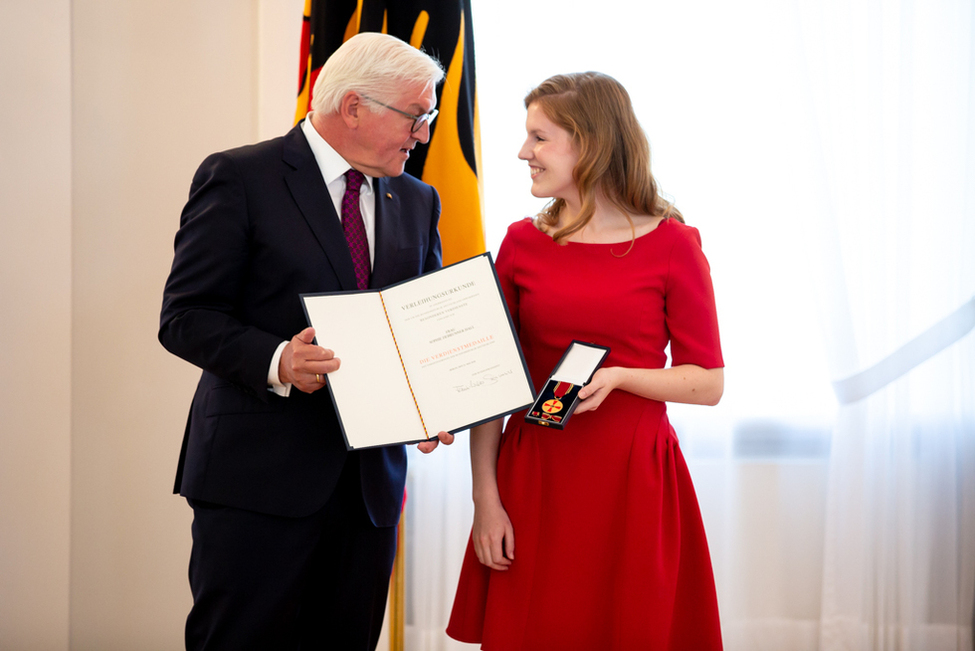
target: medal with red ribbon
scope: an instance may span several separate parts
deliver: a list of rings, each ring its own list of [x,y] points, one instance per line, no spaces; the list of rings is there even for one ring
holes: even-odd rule
[[[560,412],[564,406],[561,400],[573,387],[571,383],[559,381],[553,389],[554,398],[544,402],[542,408],[544,412],[551,414]]]

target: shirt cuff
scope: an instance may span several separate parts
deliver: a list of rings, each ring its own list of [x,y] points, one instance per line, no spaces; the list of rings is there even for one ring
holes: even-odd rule
[[[268,390],[282,397],[289,397],[292,383],[281,383],[278,373],[278,369],[281,357],[284,349],[289,341],[282,341],[275,351],[271,361],[268,373]]]

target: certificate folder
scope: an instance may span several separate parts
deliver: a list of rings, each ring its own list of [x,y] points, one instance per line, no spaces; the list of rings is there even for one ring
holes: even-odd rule
[[[457,432],[525,408],[535,399],[534,390],[489,252],[383,289],[301,295],[308,322],[315,328],[317,343],[334,351],[341,368],[327,375],[327,384],[349,450],[435,439],[439,431]]]
[[[578,396],[579,390],[591,381],[593,376],[610,352],[610,348],[576,340],[573,340],[554,369],[549,379],[525,417],[527,422],[560,430],[565,427],[579,403]]]

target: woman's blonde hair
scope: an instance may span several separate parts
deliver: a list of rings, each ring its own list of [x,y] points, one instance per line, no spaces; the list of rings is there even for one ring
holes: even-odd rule
[[[565,224],[551,235],[560,244],[586,226],[594,214],[596,197],[601,194],[624,213],[633,228],[629,214],[643,214],[685,220],[673,204],[660,196],[650,169],[650,150],[646,136],[635,115],[628,93],[620,83],[607,75],[595,71],[554,76],[541,83],[524,98],[526,108],[536,102],[551,121],[570,133],[579,155],[573,175],[582,203],[580,212],[571,223]],[[550,229],[555,227],[565,203],[563,199],[555,199],[546,206],[538,216],[541,223]]]

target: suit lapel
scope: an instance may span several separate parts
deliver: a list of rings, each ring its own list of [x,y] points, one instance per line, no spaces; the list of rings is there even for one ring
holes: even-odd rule
[[[299,125],[292,129],[284,138],[284,162],[293,169],[285,174],[285,181],[298,207],[328,259],[343,290],[353,290],[357,288],[353,264],[342,228],[315,158]]]
[[[401,209],[399,197],[391,188],[388,178],[377,178],[376,182],[375,203],[375,254],[373,264],[373,270],[370,286],[374,288],[381,288],[393,283],[392,266],[397,258],[397,247],[400,240],[399,235]]]

